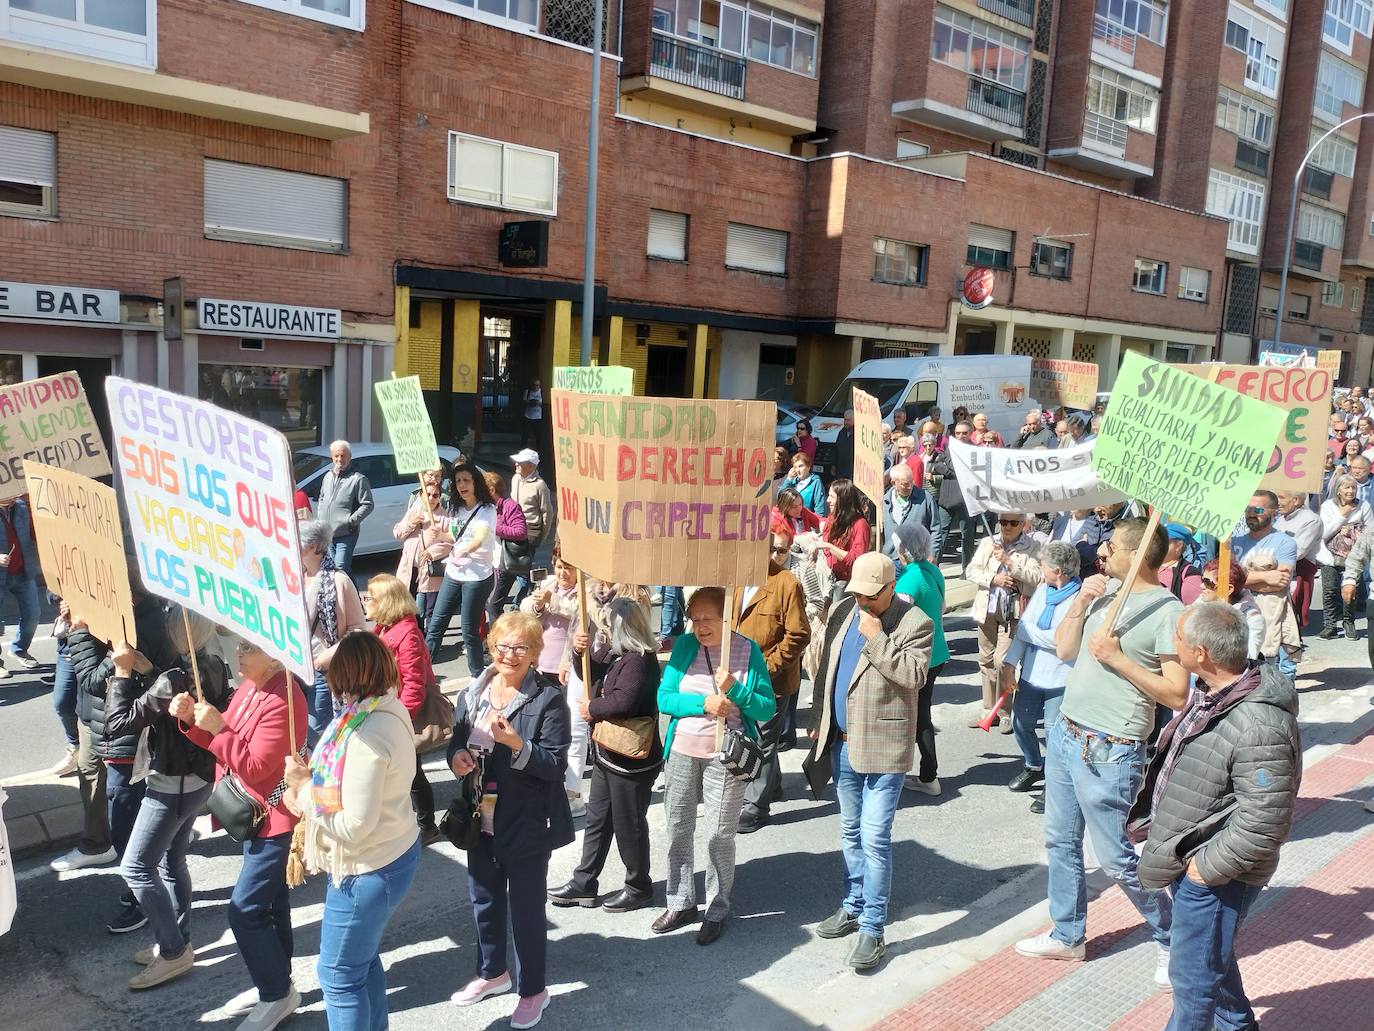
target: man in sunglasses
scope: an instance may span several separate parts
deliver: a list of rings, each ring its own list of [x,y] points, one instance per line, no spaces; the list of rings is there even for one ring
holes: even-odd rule
[[[1239,564],[1251,553],[1268,552],[1274,556],[1276,569],[1262,572],[1258,571],[1248,574],[1246,585],[1251,592],[1277,594],[1288,590],[1297,564],[1297,546],[1294,538],[1276,529],[1273,524],[1279,510],[1278,498],[1274,493],[1266,490],[1259,490],[1254,493],[1245,511],[1245,521],[1249,532],[1231,537],[1232,561]]]

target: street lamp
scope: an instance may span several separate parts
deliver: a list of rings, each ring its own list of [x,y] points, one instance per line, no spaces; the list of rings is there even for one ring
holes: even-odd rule
[[[603,13],[605,0],[594,0],[588,143],[588,162],[584,241],[583,295],[580,341],[580,366],[592,365],[592,325],[594,318],[595,249],[597,233],[597,203],[598,187],[601,55],[603,42]]]
[[[1286,303],[1286,295],[1290,261],[1294,242],[1295,222],[1298,206],[1298,196],[1302,178],[1311,157],[1324,141],[1338,130],[1347,125],[1365,118],[1374,117],[1374,112],[1365,112],[1340,122],[1321,136],[1309,149],[1296,170],[1291,195],[1285,248],[1281,270],[1281,276],[1277,307],[1275,316],[1274,344],[1276,351],[1282,344],[1281,333]]]

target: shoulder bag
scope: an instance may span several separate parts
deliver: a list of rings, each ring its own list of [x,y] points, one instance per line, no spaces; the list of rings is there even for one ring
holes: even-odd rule
[[[265,821],[269,810],[280,804],[287,787],[285,779],[281,780],[264,803],[247,789],[235,773],[227,770],[217,782],[207,802],[207,808],[216,820],[233,840],[241,843],[256,835]],[[291,706],[290,684],[288,680],[287,705]]]
[[[752,780],[757,776],[763,766],[764,754],[760,745],[743,732],[727,725],[724,729],[720,749],[716,757],[727,772],[737,779]],[[716,681],[708,650],[702,645],[702,651],[711,679]],[[729,641],[722,645],[723,657],[728,661]],[[748,718],[741,712],[741,721]]]
[[[652,750],[658,718],[651,716],[639,716],[600,720],[593,726],[592,739],[600,749],[628,759],[641,760],[648,758]]]
[[[437,681],[432,676],[426,688],[426,696],[419,710],[412,718],[412,726],[417,754],[424,754],[447,744],[451,740],[454,717],[454,705],[443,693]]]
[[[469,851],[479,843],[481,833],[482,765],[480,759],[478,768],[459,780],[459,791],[450,803],[440,822],[440,830],[455,847],[463,851]]]

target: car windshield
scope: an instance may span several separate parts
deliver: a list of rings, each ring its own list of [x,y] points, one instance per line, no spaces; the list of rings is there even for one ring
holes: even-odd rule
[[[887,412],[896,402],[907,385],[907,380],[871,378],[861,377],[848,379],[840,385],[818,413],[816,418],[842,418],[846,409],[852,408],[852,391],[856,388],[873,395],[877,400],[880,411]]]
[[[331,460],[329,456],[311,453],[299,453],[294,456],[293,463],[293,470],[294,482],[299,485],[317,472],[330,464]]]

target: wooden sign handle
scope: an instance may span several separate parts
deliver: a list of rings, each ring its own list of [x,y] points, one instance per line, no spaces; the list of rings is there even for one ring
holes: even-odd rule
[[[1230,538],[1219,540],[1218,559],[1217,584],[1218,596],[1229,603],[1230,587],[1230,570],[1233,559]]]
[[[190,626],[188,610],[183,606],[181,610],[184,632],[192,668],[192,672],[195,686],[197,701],[204,702],[203,689],[199,673],[198,660]]]
[[[724,676],[729,670],[735,589],[733,587],[727,589],[724,603],[722,627],[721,659],[714,686],[717,692],[721,694],[720,684]],[[724,733],[726,721],[724,716],[718,716],[716,720],[715,741],[715,749],[718,753],[723,745]]]
[[[586,602],[586,585],[583,571],[578,568],[577,573],[578,627],[580,633],[584,634],[588,633],[588,622]],[[588,699],[591,699],[591,690],[590,639],[587,647],[584,651],[581,660],[581,676]]]
[[[1111,606],[1105,626],[1108,636],[1114,633],[1122,608],[1138,577],[1147,548],[1147,544],[1160,524],[1161,510],[1156,506],[1152,510],[1134,557],[1126,579]]]

